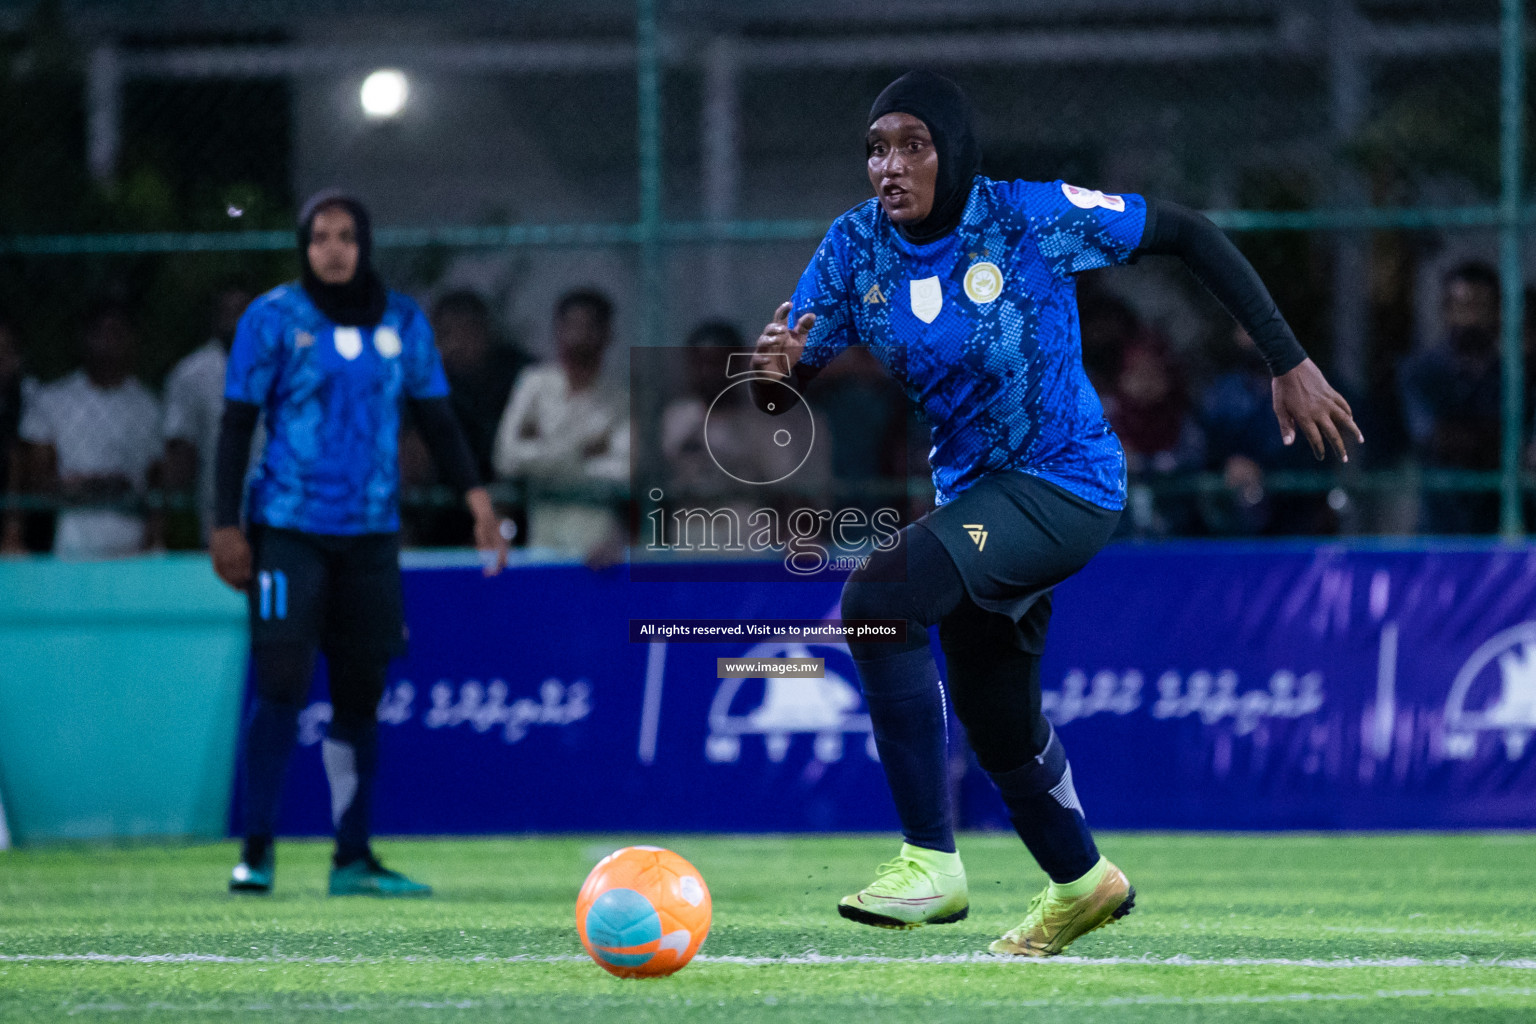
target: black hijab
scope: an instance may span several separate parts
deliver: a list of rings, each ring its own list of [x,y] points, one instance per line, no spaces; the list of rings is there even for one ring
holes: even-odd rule
[[[364,205],[353,196],[337,190],[326,190],[312,196],[304,205],[299,216],[298,239],[302,270],[302,286],[315,305],[332,321],[341,326],[373,327],[380,323],[387,307],[388,295],[384,283],[371,264],[371,220]],[[308,258],[308,250],[315,216],[323,207],[338,206],[348,211],[353,218],[359,253],[357,267],[352,278],[344,284],[335,285],[323,283],[315,274]]]
[[[903,237],[915,244],[925,244],[937,240],[950,232],[959,224],[981,163],[981,151],[974,132],[972,108],[963,91],[949,79],[929,71],[913,71],[902,76],[886,87],[874,102],[868,119],[871,125],[884,115],[895,112],[910,114],[924,122],[933,138],[939,161],[934,203],[928,216],[916,224],[895,226]]]

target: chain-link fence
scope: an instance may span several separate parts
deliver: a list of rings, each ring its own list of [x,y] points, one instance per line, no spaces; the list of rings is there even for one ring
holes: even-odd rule
[[[78,368],[88,319],[110,302],[126,310],[135,344],[134,371],[160,399],[175,366],[217,334],[218,296],[233,287],[258,292],[296,275],[293,213],[310,191],[341,184],[371,203],[382,273],[425,304],[467,290],[484,300],[497,345],[525,353],[491,376],[510,389],[520,364],[550,357],[554,302],[571,288],[598,288],[614,301],[616,348],[681,346],[700,323],[728,324],[749,340],[790,291],[830,219],[868,196],[862,147],[868,103],[888,80],[913,65],[947,72],[969,91],[978,113],[987,173],[1159,196],[1208,211],[1253,261],[1311,354],[1352,402],[1368,442],[1343,466],[1277,446],[1264,376],[1220,309],[1176,262],[1154,258],[1080,279],[1085,361],[1131,458],[1133,499],[1121,530],[1143,536],[1522,531],[1529,433],[1523,264],[1528,236],[1525,29],[1519,0],[1292,2],[1277,0],[1073,0],[1069,3],[858,4],[848,0],[723,3],[683,0],[563,4],[557,13],[521,0],[459,4],[453,13],[405,2],[219,4],[0,3],[0,375],[0,428],[18,432],[23,395]],[[131,495],[71,493],[16,444],[6,467],[7,507],[32,509],[31,543],[47,544],[39,513],[67,500],[169,506],[172,544],[198,542],[189,475],[151,477]],[[849,426],[832,459],[873,491],[928,495],[920,443],[896,459]],[[859,364],[840,385],[848,421],[889,420],[923,433],[873,370]],[[452,498],[433,488],[430,466],[406,467],[416,527]],[[634,445],[662,443],[664,408],[637,409]],[[506,395],[491,388],[476,397],[484,435]],[[449,542],[463,523],[419,528],[420,541]],[[520,474],[501,483],[510,506],[527,505]],[[618,383],[630,363],[610,351],[606,373]],[[863,451],[880,470],[846,468]]]

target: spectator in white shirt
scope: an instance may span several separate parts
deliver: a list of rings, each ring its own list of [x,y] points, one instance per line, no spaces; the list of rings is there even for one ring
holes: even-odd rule
[[[214,477],[213,472],[214,456],[224,401],[225,368],[239,319],[255,295],[241,284],[228,284],[213,296],[211,314],[211,335],[205,344],[182,359],[173,369],[166,381],[164,430],[165,440],[165,481],[168,492],[183,492],[196,485],[197,509],[204,546],[208,542],[213,516]]]
[[[35,378],[27,376],[14,323],[0,310],[0,499],[18,493],[21,473],[19,431],[22,408],[39,386]],[[26,528],[29,517],[18,509],[4,514],[4,533],[0,540],[0,553],[19,554],[26,552],[29,535],[38,531]]]
[[[528,479],[533,491],[528,506],[528,545],[560,550],[598,564],[613,560],[623,545],[622,525],[611,502],[594,499],[539,497],[539,491],[613,488],[628,479],[629,433],[627,405],[621,392],[601,378],[603,358],[611,339],[612,305],[603,293],[584,289],[565,294],[556,305],[554,325],[555,361],[531,368],[520,375],[498,427],[492,462],[499,476]]]
[[[162,448],[158,400],[130,373],[136,346],[132,325],[125,310],[112,304],[94,308],[85,325],[82,369],[40,388],[24,410],[19,435],[26,448],[23,458],[27,489],[35,493],[56,493],[67,503],[130,502],[156,480]],[[60,512],[53,550],[60,557],[95,558],[128,555],[158,544],[158,523],[135,511],[98,508],[77,508]]]

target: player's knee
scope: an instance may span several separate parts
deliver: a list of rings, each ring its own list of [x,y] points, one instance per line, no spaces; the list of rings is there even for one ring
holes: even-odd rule
[[[845,584],[841,600],[842,616],[845,620],[875,618],[908,618],[910,613],[909,584],[905,583],[906,566],[893,552],[876,551],[865,564],[851,573]]]
[[[388,661],[386,657],[369,652],[331,651],[328,655],[330,670],[330,693],[333,710],[333,721],[347,720],[372,723],[376,720],[377,708],[385,686]]]
[[[305,704],[312,680],[315,654],[313,649],[300,645],[270,644],[257,646],[253,651],[255,666],[255,686],[258,698],[272,705],[283,707],[300,708]]]
[[[327,728],[327,736],[331,739],[348,744],[357,749],[369,746],[377,731],[377,717],[374,707],[364,711],[352,709],[333,709],[333,717]]]
[[[878,591],[880,586],[860,577],[856,571],[845,583],[841,596],[840,609],[843,620],[847,621],[859,619],[886,618],[892,617],[893,609]]]
[[[968,735],[980,766],[992,776],[1009,775],[1015,779],[1015,785],[1031,792],[1046,792],[1058,784],[1066,773],[1068,765],[1066,754],[1058,735],[1043,716],[1038,716],[1027,727],[1007,730],[968,729]]]

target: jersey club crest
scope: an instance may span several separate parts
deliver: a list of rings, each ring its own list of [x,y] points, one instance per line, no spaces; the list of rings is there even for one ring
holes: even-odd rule
[[[984,304],[994,301],[1001,294],[1003,282],[1002,271],[994,263],[983,261],[975,264],[969,268],[964,279],[964,288],[968,297],[975,303]]]
[[[386,359],[391,359],[399,357],[403,349],[403,342],[395,328],[387,325],[381,325],[374,330],[373,337],[374,345],[379,354]]]

